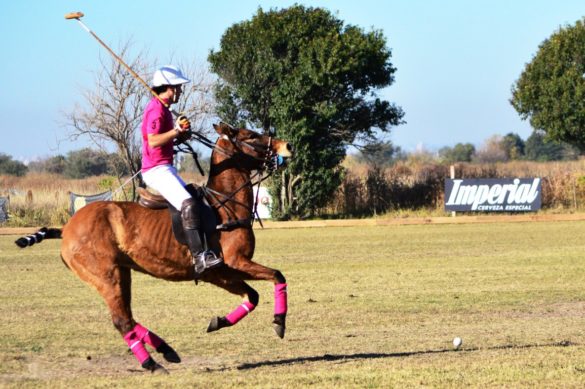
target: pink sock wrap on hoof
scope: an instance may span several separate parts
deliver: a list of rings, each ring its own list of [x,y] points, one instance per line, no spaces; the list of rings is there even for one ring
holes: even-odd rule
[[[147,344],[156,349],[165,342],[154,333],[149,330],[141,325],[142,324],[137,323],[133,330],[139,339],[143,342]]]
[[[246,316],[252,311],[255,309],[255,305],[247,301],[245,301],[233,311],[229,314],[226,317],[227,321],[231,323],[233,325],[240,321],[240,320]]]
[[[281,283],[279,284],[275,284],[274,293],[274,303],[275,301],[274,310],[274,315],[281,314],[287,314],[287,283]]]
[[[143,343],[136,334],[133,329],[124,336],[124,340],[125,340],[130,349],[141,364],[143,364],[150,356]]]

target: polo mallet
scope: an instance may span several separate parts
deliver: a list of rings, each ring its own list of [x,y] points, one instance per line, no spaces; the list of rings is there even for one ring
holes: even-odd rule
[[[102,46],[121,64],[129,71],[131,75],[150,91],[152,95],[158,99],[164,106],[170,109],[169,105],[161,99],[145,81],[111,49],[91,30],[79,19],[85,15],[81,12],[73,12],[65,15],[65,19],[69,20],[74,19],[79,23],[82,28],[93,36],[100,44]],[[181,115],[173,110],[170,111],[176,116],[178,117]]]

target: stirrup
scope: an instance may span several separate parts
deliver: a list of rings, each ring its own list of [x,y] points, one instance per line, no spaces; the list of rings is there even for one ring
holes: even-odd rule
[[[205,270],[214,268],[219,266],[223,264],[223,260],[221,257],[217,257],[213,251],[207,250],[208,251],[203,251],[193,256],[193,263],[196,276],[200,276]]]

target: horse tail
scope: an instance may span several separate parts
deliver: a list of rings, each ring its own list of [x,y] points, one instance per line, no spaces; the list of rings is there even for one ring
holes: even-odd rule
[[[20,238],[15,241],[15,244],[21,248],[23,248],[34,245],[35,243],[39,243],[45,239],[61,239],[62,235],[62,229],[54,228],[50,228],[44,227],[39,230],[33,234]]]

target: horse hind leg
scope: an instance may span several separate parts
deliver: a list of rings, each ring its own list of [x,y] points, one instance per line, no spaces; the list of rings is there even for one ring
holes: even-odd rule
[[[155,349],[158,353],[162,354],[164,359],[168,362],[175,363],[180,363],[181,359],[174,349],[165,341],[153,332],[133,320],[130,306],[131,296],[131,270],[128,268],[118,268],[120,275],[120,289],[124,308],[120,315],[115,313],[120,304],[113,304],[114,308],[108,303],[112,316],[112,320],[115,326],[121,334],[133,353],[144,368],[153,372],[159,372],[166,373],[166,369],[154,361],[144,346],[146,344]]]
[[[120,333],[142,367],[154,373],[167,373],[166,369],[157,363],[150,355],[144,346],[145,343],[153,347],[164,356],[167,361],[179,363],[180,359],[174,350],[163,340],[133,320],[131,309],[131,269],[118,266],[95,266],[100,263],[112,263],[93,257],[84,257],[82,261],[79,256],[69,256],[65,254],[63,258],[73,258],[73,260],[65,260],[69,267],[81,279],[94,287],[104,299],[109,309],[113,324]],[[84,266],[90,259],[94,266]]]

